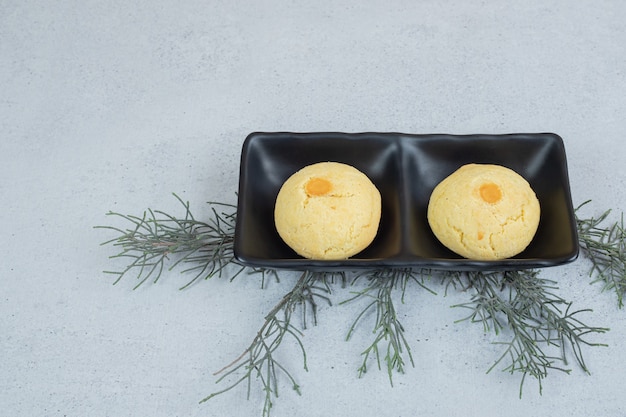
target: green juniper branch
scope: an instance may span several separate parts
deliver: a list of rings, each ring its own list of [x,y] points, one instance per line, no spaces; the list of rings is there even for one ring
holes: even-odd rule
[[[472,296],[468,302],[453,306],[469,309],[469,314],[460,320],[481,323],[485,332],[493,332],[498,337],[510,336],[509,340],[495,343],[504,346],[504,351],[487,372],[499,366],[508,372],[521,374],[520,397],[526,376],[534,377],[542,390],[542,381],[552,369],[569,373],[567,355],[572,353],[580,368],[588,372],[583,356],[583,346],[602,346],[586,339],[593,334],[603,333],[609,329],[587,326],[579,317],[590,310],[572,310],[570,303],[555,294],[557,289],[554,282],[540,278],[537,271],[512,271],[500,273],[419,271],[384,268],[371,270],[357,274],[350,284],[354,287],[365,282],[364,288],[355,290],[353,297],[343,303],[366,299],[365,306],[352,323],[347,336],[348,340],[370,313],[374,314],[373,341],[363,352],[359,376],[365,373],[371,360],[375,360],[380,370],[384,361],[391,385],[394,372],[404,372],[407,362],[414,366],[413,354],[396,310],[397,299],[404,303],[408,284],[412,282],[433,293],[425,284],[425,279],[440,278],[446,293],[452,289],[465,291]],[[139,282],[135,288],[150,280],[157,282],[164,272],[180,266],[183,273],[192,273],[192,278],[183,288],[200,279],[222,274],[230,264],[235,267],[231,280],[243,271],[261,274],[263,287],[270,276],[280,283],[278,271],[247,268],[237,262],[233,253],[236,207],[227,204],[210,203],[212,216],[209,222],[197,221],[190,212],[189,205],[173,194],[186,210],[182,219],[156,210],[147,210],[141,217],[111,212],[107,215],[118,217],[130,224],[128,228],[95,226],[116,232],[118,236],[104,243],[119,248],[119,253],[110,257],[128,260],[127,266],[120,271],[105,271],[117,276],[115,283],[133,272]],[[307,369],[306,355],[299,328],[306,329],[308,321],[317,324],[318,301],[330,303],[331,288],[338,278],[345,287],[347,274],[330,274],[304,272],[292,288],[266,316],[262,326],[249,346],[239,357],[216,373],[219,383],[226,383],[227,387],[204,398],[202,403],[245,382],[250,396],[252,381],[258,381],[265,395],[263,416],[269,417],[273,399],[278,396],[279,376],[283,375],[298,393],[299,387],[293,375],[278,359],[276,351],[287,338],[294,340],[302,355],[304,369]],[[608,227],[602,226],[609,212],[596,219],[576,219],[582,251],[592,263],[591,274],[608,289],[615,290],[621,308],[626,289],[624,228],[623,220]],[[301,326],[294,326],[292,314],[300,308]]]
[[[291,337],[297,344],[301,353],[304,369],[308,371],[306,353],[301,337],[303,333],[292,324],[292,313],[299,307],[302,311],[302,327],[306,328],[307,315],[306,311],[310,309],[313,315],[312,319],[315,323],[317,319],[317,298],[330,303],[329,296],[331,292],[330,285],[337,274],[318,273],[306,271],[302,273],[293,287],[272,309],[266,316],[262,326],[246,350],[232,362],[215,373],[220,376],[216,383],[224,382],[229,384],[223,389],[213,393],[200,401],[205,402],[216,396],[228,391],[245,382],[248,388],[248,399],[250,395],[251,383],[255,377],[260,382],[264,394],[263,416],[269,416],[273,404],[272,399],[279,396],[279,374],[284,375],[291,384],[293,389],[300,395],[300,388],[291,372],[283,366],[277,357],[276,352],[286,337]]]
[[[624,218],[622,213],[620,220],[605,226],[611,210],[607,210],[597,218],[583,219],[576,218],[580,243],[583,254],[591,261],[590,275],[594,277],[593,283],[603,283],[603,290],[611,290],[615,292],[620,309],[624,306],[624,296],[626,292],[626,230],[624,226]],[[587,202],[579,206],[576,210],[583,206]]]
[[[110,244],[120,248],[120,252],[110,258],[121,258],[129,260],[126,266],[122,271],[104,271],[117,277],[114,283],[118,283],[124,277],[134,272],[138,281],[137,288],[150,279],[156,283],[162,275],[168,264],[172,264],[166,269],[171,270],[182,265],[190,266],[181,272],[185,273],[190,272],[196,274],[183,288],[187,287],[202,277],[209,278],[217,274],[220,275],[227,265],[236,265],[239,269],[231,278],[235,277],[244,269],[234,258],[233,251],[236,208],[231,205],[219,203],[211,203],[212,219],[208,222],[196,221],[189,208],[189,203],[184,202],[175,194],[176,199],[184,206],[185,213],[183,218],[177,218],[161,211],[148,209],[141,217],[110,212],[106,215],[120,217],[132,226],[126,229],[109,226],[96,226],[96,228],[112,230],[118,233],[116,237],[101,244]],[[230,212],[217,212],[216,207],[226,208]]]
[[[586,336],[607,332],[607,328],[587,326],[579,318],[580,314],[591,311],[587,310],[571,311],[571,304],[553,292],[557,289],[554,282],[539,277],[538,271],[526,270],[488,273],[478,272],[469,272],[465,274],[468,289],[473,293],[469,302],[453,306],[470,309],[470,314],[459,321],[481,322],[485,331],[492,331],[497,335],[502,335],[507,328],[512,335],[511,340],[504,342],[494,342],[505,347],[504,351],[487,372],[508,361],[503,370],[512,373],[521,373],[520,392],[521,397],[526,376],[531,376],[538,381],[540,393],[542,389],[542,381],[552,369],[569,373],[567,354],[571,351],[582,370],[588,372],[582,353],[582,346],[606,346],[588,341]]]
[[[367,299],[366,305],[356,318],[348,331],[346,339],[350,339],[355,331],[358,324],[371,310],[375,310],[375,318],[372,332],[374,336],[373,342],[362,352],[363,359],[358,371],[359,378],[367,372],[370,356],[375,360],[379,369],[381,369],[381,358],[385,363],[390,383],[393,387],[393,372],[404,373],[406,363],[405,356],[413,367],[414,361],[409,344],[404,334],[405,330],[398,317],[394,300],[394,292],[399,291],[403,303],[407,286],[411,282],[415,282],[420,286],[432,293],[424,284],[424,274],[408,269],[379,269],[357,275],[351,285],[355,285],[360,279],[367,279],[367,286],[363,289],[354,293],[354,296],[342,303],[350,302],[363,298]]]

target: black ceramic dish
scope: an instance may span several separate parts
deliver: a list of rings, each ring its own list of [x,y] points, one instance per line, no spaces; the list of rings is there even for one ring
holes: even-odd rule
[[[245,139],[241,157],[237,218],[234,249],[236,258],[243,264],[256,267],[299,270],[346,270],[383,267],[410,267],[449,270],[513,270],[553,266],[575,261],[579,249],[575,217],[571,199],[564,146],[561,137],[552,133],[495,135],[468,135],[377,133],[281,133],[252,133]],[[461,166],[469,163],[486,163],[502,165],[514,170],[527,179],[536,193],[541,205],[541,220],[536,235],[524,252],[512,258],[496,261],[478,261],[462,258],[444,247],[431,232],[426,215],[430,194],[438,183]],[[284,181],[295,172],[307,165],[324,161],[332,161],[350,164],[365,173],[380,190],[382,198],[382,216],[377,236],[370,246],[350,259],[338,261],[305,260],[288,247],[276,232],[273,215],[276,196]]]

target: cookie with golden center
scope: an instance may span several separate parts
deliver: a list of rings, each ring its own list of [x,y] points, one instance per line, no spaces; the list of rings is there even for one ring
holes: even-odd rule
[[[512,257],[522,252],[532,240],[538,228],[540,216],[540,205],[535,193],[528,182],[521,175],[510,169],[499,165],[485,164],[469,164],[461,167],[438,184],[432,192],[428,207],[428,222],[433,232],[440,242],[454,252],[466,258],[478,260],[497,260]]]
[[[321,162],[303,168],[288,178],[282,186],[277,196],[274,213],[275,225],[280,236],[294,251],[305,258],[321,260],[337,260],[346,259],[360,252],[372,243],[377,233],[381,215],[381,196],[377,188],[365,174],[350,165],[334,162]]]

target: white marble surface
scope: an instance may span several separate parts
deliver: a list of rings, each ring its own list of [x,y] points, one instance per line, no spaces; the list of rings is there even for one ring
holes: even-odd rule
[[[0,4],[0,194],[2,201],[0,253],[0,407],[6,416],[260,416],[262,394],[253,388],[248,402],[243,388],[198,405],[199,400],[216,389],[213,373],[238,355],[256,332],[264,315],[289,287],[290,274],[262,291],[257,278],[215,279],[178,291],[185,278],[170,272],[159,282],[132,292],[132,279],[116,285],[100,271],[122,265],[108,259],[113,248],[98,246],[111,235],[91,227],[108,223],[107,210],[139,215],[147,207],[180,213],[172,191],[189,201],[198,218],[207,218],[206,200],[235,201],[241,143],[251,131],[378,131],[466,133],[556,132],[565,139],[575,205],[592,198],[583,215],[624,208],[626,105],[626,3],[619,1],[526,0],[522,1],[246,1],[69,1],[3,0]],[[580,308],[594,309],[584,317],[588,323],[612,328],[598,340],[610,346],[584,349],[590,376],[574,366],[571,376],[553,371],[544,382],[543,396],[529,380],[522,399],[518,399],[518,377],[499,372],[485,373],[500,351],[478,325],[453,322],[464,313],[448,307],[467,298],[463,293],[433,296],[414,288],[399,309],[417,362],[390,387],[384,372],[373,371],[357,379],[360,352],[370,340],[365,327],[349,342],[343,341],[359,305],[321,307],[318,326],[304,331],[310,371],[302,371],[297,349],[292,346],[281,353],[303,387],[299,397],[285,384],[273,410],[275,416],[425,416],[626,415],[623,394],[626,329],[626,310],[618,310],[615,296],[590,283],[584,259],[567,266],[545,270],[545,277],[557,280],[560,294]],[[332,299],[340,302],[348,293],[339,289]]]

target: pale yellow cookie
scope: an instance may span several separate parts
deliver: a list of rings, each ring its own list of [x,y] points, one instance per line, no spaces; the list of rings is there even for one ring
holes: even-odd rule
[[[334,162],[323,162],[307,166],[292,175],[282,186],[277,196],[274,215],[276,228],[282,239],[298,254],[308,259],[331,260],[345,259],[360,252],[372,243],[377,233],[381,214],[381,197],[379,191],[367,176],[352,166]]]
[[[442,244],[463,257],[478,260],[497,260],[511,257],[523,251],[532,240],[538,228],[540,216],[540,206],[537,197],[527,181],[513,170],[499,165],[479,164],[469,164],[461,167],[436,186],[430,198],[427,217],[432,230]]]

